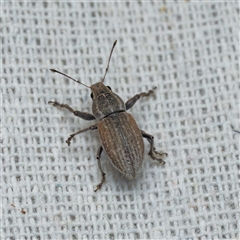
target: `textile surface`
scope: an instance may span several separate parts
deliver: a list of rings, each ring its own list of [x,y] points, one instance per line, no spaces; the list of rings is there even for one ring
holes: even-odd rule
[[[239,140],[240,136],[239,111],[239,10],[237,1],[164,1],[68,2],[7,2],[2,2],[2,38],[1,119],[1,152],[2,156],[1,177],[1,239],[213,239],[239,239],[239,191],[240,187],[239,172]],[[76,136],[69,147],[65,142],[69,135],[97,123],[97,121],[84,121],[65,109],[60,109],[48,104],[49,100],[69,104],[73,109],[92,113],[90,89],[49,70],[53,67],[89,86],[101,80],[104,74],[112,45],[115,39],[119,40],[112,54],[109,70],[104,83],[122,98],[125,102],[135,94],[157,88],[151,96],[141,98],[128,112],[132,114],[140,129],[154,136],[154,145],[157,151],[167,152],[168,156],[164,158],[166,164],[162,165],[151,159],[148,154],[150,147],[149,142],[144,138],[144,157],[143,170],[138,179],[129,182],[111,166],[105,152],[101,156],[102,167],[106,175],[106,181],[98,192],[93,191],[102,178],[96,158],[96,153],[101,144],[97,130],[85,132]]]

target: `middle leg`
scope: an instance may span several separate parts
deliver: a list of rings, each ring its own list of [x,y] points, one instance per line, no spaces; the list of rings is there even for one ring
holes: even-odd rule
[[[66,143],[69,145],[67,146],[70,146],[72,138],[79,134],[89,130],[94,130],[98,128],[98,124],[94,124],[96,125],[91,125],[90,127],[83,129],[75,133],[71,134],[67,140],[66,139]]]

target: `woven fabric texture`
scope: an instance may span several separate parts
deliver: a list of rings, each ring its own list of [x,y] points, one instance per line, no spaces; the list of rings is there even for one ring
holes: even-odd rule
[[[2,58],[3,68],[1,82],[1,148],[2,152],[1,181],[2,192],[1,239],[225,239],[237,239],[239,235],[239,200],[240,196],[239,155],[240,126],[239,121],[239,10],[237,1],[177,1],[56,2],[7,2],[2,2]],[[96,154],[101,142],[97,131],[89,131],[76,136],[69,147],[65,142],[70,134],[97,123],[97,121],[83,121],[65,109],[60,109],[47,104],[50,100],[68,104],[74,109],[92,113],[90,89],[48,70],[53,67],[90,86],[103,78],[112,45],[115,39],[119,40],[113,52],[109,70],[104,83],[126,101],[137,93],[146,92],[156,87],[155,94],[141,99],[129,110],[142,130],[153,135],[156,150],[168,153],[163,166],[147,156],[151,145],[144,139],[144,160],[142,173],[137,180],[128,181],[111,166],[105,152],[101,156],[102,166],[106,175],[106,181],[98,192],[93,192],[101,177],[96,158]]]

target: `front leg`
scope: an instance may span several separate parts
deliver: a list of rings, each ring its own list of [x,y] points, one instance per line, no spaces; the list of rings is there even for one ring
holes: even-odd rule
[[[152,159],[156,160],[161,163],[164,164],[166,163],[162,159],[164,155],[168,155],[167,153],[159,152],[155,151],[154,142],[154,137],[151,135],[143,131],[140,132],[142,132],[142,136],[147,139],[150,144],[150,148],[149,155],[150,155]]]
[[[138,94],[137,94],[128,100],[125,104],[126,110],[130,109],[141,97],[146,97],[154,93],[154,91],[156,88],[155,86],[153,89],[148,91],[149,92],[142,92]]]
[[[55,107],[65,108],[66,109],[72,113],[76,116],[81,118],[85,120],[94,120],[95,118],[95,116],[89,113],[85,112],[78,111],[71,108],[69,105],[65,104],[61,104],[57,102],[49,101],[48,104],[52,104]]]

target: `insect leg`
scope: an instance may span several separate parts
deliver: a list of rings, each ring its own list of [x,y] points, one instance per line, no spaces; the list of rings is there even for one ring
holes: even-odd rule
[[[165,163],[162,158],[164,155],[168,155],[167,153],[159,152],[155,151],[154,142],[154,137],[151,135],[141,130],[142,134],[143,137],[147,139],[150,144],[150,148],[149,155],[150,155],[152,159],[156,160],[161,163],[164,164],[165,164]]]
[[[154,91],[156,88],[155,86],[153,89],[148,91],[149,92],[142,92],[138,94],[137,94],[131,98],[125,103],[126,109],[127,110],[131,108],[141,97],[146,97],[154,93]]]
[[[76,116],[81,118],[85,120],[93,120],[95,119],[94,115],[90,114],[90,113],[78,111],[71,108],[69,105],[65,104],[61,104],[57,102],[55,102],[49,101],[48,103],[53,105],[55,107],[65,108],[66,109],[72,113]]]
[[[67,140],[66,139],[66,143],[69,145],[67,146],[70,146],[72,138],[78,134],[82,133],[89,130],[93,130],[97,129],[98,125],[97,127],[98,124],[94,124],[96,125],[93,125],[87,128],[81,130],[75,133],[71,134]]]
[[[105,181],[105,174],[102,169],[100,160],[101,154],[103,149],[102,146],[100,146],[97,152],[97,157],[96,157],[98,161],[98,166],[101,172],[102,176],[101,182],[97,185],[96,189],[94,190],[95,192],[100,189],[102,185]]]

